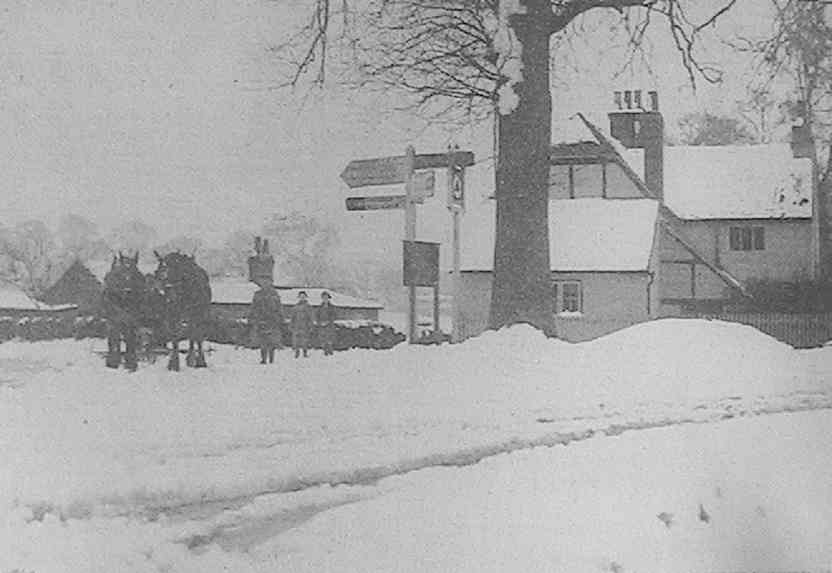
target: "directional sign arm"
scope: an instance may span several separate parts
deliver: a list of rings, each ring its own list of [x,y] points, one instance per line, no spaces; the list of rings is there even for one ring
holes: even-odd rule
[[[398,195],[396,196],[380,196],[358,197],[350,197],[346,198],[346,210],[351,211],[383,210],[396,209],[403,209],[405,206],[405,195]]]
[[[448,167],[451,163],[451,159],[448,153],[436,153],[434,154],[417,154],[415,160],[415,169],[431,169]],[[455,163],[464,167],[468,167],[474,165],[474,156],[473,152],[467,151],[456,151],[452,153],[456,155]]]
[[[370,186],[393,185],[405,183],[407,165],[405,156],[394,156],[382,158],[357,160],[351,161],[340,175],[341,179],[351,188]],[[452,160],[448,153],[436,153],[434,154],[417,154],[414,158],[414,170],[445,168],[451,164]],[[454,163],[463,167],[474,165],[474,153],[466,151],[454,151],[455,157]]]

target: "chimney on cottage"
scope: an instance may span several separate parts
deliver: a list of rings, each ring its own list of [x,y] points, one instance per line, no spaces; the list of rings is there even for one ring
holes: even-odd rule
[[[642,94],[640,90],[628,91],[614,93],[613,101],[616,109],[609,113],[610,133],[625,147],[631,149],[636,148],[644,150],[644,180],[648,188],[658,200],[663,201],[663,164],[664,130],[663,117],[659,111],[658,94],[655,90],[647,92],[650,109],[645,109],[642,104]]]
[[[248,258],[249,276],[249,281],[253,282],[259,285],[268,284],[273,284],[274,280],[273,274],[275,262],[273,257],[269,252],[269,248],[268,239],[262,239],[258,235],[254,240],[254,245],[255,253]]]

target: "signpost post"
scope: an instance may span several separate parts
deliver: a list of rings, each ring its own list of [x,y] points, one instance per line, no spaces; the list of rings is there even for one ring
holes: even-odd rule
[[[472,152],[455,149],[447,153],[425,154],[416,154],[413,146],[408,146],[403,156],[398,156],[351,161],[341,174],[341,179],[351,188],[404,184],[405,195],[350,197],[346,198],[346,207],[348,211],[404,209],[405,226],[404,230],[405,242],[414,243],[416,236],[416,205],[423,203],[427,197],[432,197],[434,192],[434,176],[432,172],[422,173],[418,171],[440,168],[449,168],[449,206],[454,217],[454,277],[455,285],[454,302],[455,306],[454,333],[458,330],[457,313],[459,292],[459,223],[458,218],[464,204],[464,168],[474,164],[474,156]],[[408,339],[411,344],[416,340],[416,284],[409,284]],[[434,293],[435,302],[434,315],[435,329],[439,330],[438,309],[438,281]]]
[[[453,322],[452,333],[452,343],[460,342],[461,311],[461,300],[462,292],[460,242],[460,222],[461,214],[464,209],[464,166],[457,163],[458,147],[449,147],[448,154],[450,158],[448,169],[448,208],[451,212],[453,236],[452,240],[453,260],[453,275],[452,318]]]
[[[411,242],[415,241],[416,233],[416,207],[414,190],[413,185],[413,176],[415,168],[415,150],[413,146],[407,146],[405,158],[406,157],[404,170],[405,178],[405,241]],[[408,343],[413,344],[416,339],[416,286],[412,284],[408,286]]]

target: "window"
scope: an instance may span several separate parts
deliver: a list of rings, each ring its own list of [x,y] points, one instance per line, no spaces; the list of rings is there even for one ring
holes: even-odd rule
[[[729,248],[733,251],[740,251],[763,250],[765,249],[764,227],[747,227],[733,226],[729,228]]]
[[[574,314],[582,312],[582,290],[580,281],[555,281],[553,284],[554,309],[557,314]]]

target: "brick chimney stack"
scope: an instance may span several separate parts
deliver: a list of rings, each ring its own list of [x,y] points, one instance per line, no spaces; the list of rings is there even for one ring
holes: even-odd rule
[[[659,110],[658,95],[656,91],[647,92],[650,109],[643,108],[642,90],[628,91],[616,91],[613,99],[616,109],[609,113],[610,131],[613,137],[619,140],[624,147],[631,149],[644,149],[644,179],[648,188],[658,200],[663,201],[663,164],[664,130],[663,118]]]
[[[248,258],[249,276],[249,281],[253,282],[259,285],[267,284],[271,285],[274,281],[273,275],[275,262],[273,257],[269,252],[269,248],[268,239],[262,239],[258,235],[254,241],[255,254]]]

